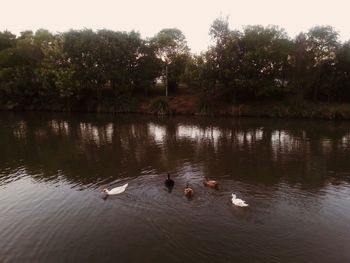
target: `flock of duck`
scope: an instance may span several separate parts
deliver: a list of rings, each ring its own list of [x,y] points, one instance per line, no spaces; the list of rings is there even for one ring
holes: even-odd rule
[[[116,187],[110,190],[106,188],[102,190],[106,195],[106,196],[111,195],[115,195],[123,193],[126,189],[128,185],[128,183],[124,184],[124,185]],[[214,180],[210,180],[205,176],[203,182],[204,186],[218,190],[219,186],[218,182]],[[241,199],[237,198],[235,194],[232,193],[232,203],[236,206],[243,207],[247,207],[248,205],[246,202]],[[187,183],[184,189],[184,196],[185,196],[190,199],[193,197],[194,193],[194,189]],[[168,189],[170,193],[175,184],[174,180],[170,178],[170,174],[168,172],[167,174],[167,178],[164,183],[164,184]]]

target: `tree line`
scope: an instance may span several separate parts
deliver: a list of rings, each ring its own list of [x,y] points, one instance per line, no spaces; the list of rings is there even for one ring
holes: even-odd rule
[[[0,104],[5,105],[41,107],[55,105],[59,108],[95,109],[100,105],[114,106],[118,109],[128,109],[136,96],[147,96],[156,82],[164,78],[166,67],[168,72],[168,86],[170,91],[175,92],[180,85],[195,90],[198,94],[215,92],[218,100],[224,100],[228,103],[237,103],[266,100],[270,101],[281,100],[343,102],[350,102],[350,41],[342,43],[336,30],[329,26],[317,26],[291,39],[284,30],[276,26],[246,26],[242,31],[230,29],[227,19],[218,18],[211,25],[209,33],[213,41],[212,45],[199,55],[191,54],[183,33],[177,29],[163,29],[152,38],[144,39],[136,31],[124,32],[105,30],[72,30],[62,33],[52,33],[47,30],[25,31],[17,36],[8,31],[0,32]]]

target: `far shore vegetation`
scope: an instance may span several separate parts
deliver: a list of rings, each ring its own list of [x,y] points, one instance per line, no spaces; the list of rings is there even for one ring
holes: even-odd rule
[[[350,119],[350,41],[340,42],[338,32],[330,26],[317,26],[292,38],[282,29],[277,26],[264,27],[259,25],[246,26],[241,30],[231,30],[225,18],[217,18],[208,30],[213,44],[200,54],[192,54],[187,44],[184,34],[176,28],[162,30],[152,38],[143,39],[137,31],[123,32],[107,30],[72,30],[61,33],[52,33],[47,30],[25,31],[17,36],[8,31],[0,32],[0,110],[31,110],[117,112],[145,112],[157,114],[169,114],[176,113],[206,115],[217,114],[237,116],[300,117],[308,118]],[[167,83],[169,96],[165,98],[165,83]]]

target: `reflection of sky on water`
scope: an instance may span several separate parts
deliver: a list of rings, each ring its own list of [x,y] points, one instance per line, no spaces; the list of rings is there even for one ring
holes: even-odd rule
[[[113,134],[114,130],[113,123],[105,124],[107,125],[96,126],[89,123],[80,123],[80,135],[83,141],[89,142],[93,142],[98,146],[100,146],[107,143],[111,143],[113,138]]]
[[[69,135],[69,125],[67,121],[53,120],[52,120],[48,122],[48,125],[52,132],[57,135],[60,134]]]
[[[249,124],[225,121],[217,122],[188,120],[178,121],[174,119],[167,120],[154,118],[144,119],[96,119],[96,118],[80,120],[69,118],[41,119],[19,118],[2,129],[3,161],[9,167],[18,155],[21,164],[26,162],[32,165],[31,169],[35,172],[45,167],[45,174],[54,173],[63,167],[75,174],[84,171],[88,173],[92,172],[98,182],[100,170],[107,170],[107,174],[121,174],[127,168],[129,174],[135,175],[144,169],[164,172],[169,171],[181,171],[187,161],[192,170],[201,167],[208,175],[229,174],[236,170],[236,175],[246,179],[261,173],[256,167],[264,167],[265,171],[284,169],[282,174],[276,176],[272,181],[281,176],[297,181],[306,176],[312,176],[316,173],[325,175],[328,171],[343,172],[349,171],[347,159],[350,147],[350,134],[346,123],[339,132],[338,127],[322,125],[316,130],[313,125],[298,126],[256,123]],[[90,178],[84,177],[87,182],[94,181]]]
[[[349,147],[350,145],[350,134],[346,134],[348,135],[344,135],[341,140],[341,145],[344,147]]]
[[[202,140],[208,141],[214,145],[214,148],[217,148],[220,137],[221,139],[224,135],[227,139],[231,137],[231,133],[225,134],[220,128],[216,127],[200,128],[196,126],[192,125],[187,125],[179,124],[176,128],[175,136],[179,139],[188,139],[192,141],[199,142],[204,141]],[[148,129],[149,135],[158,143],[164,143],[165,140],[168,134],[165,126],[158,125],[154,123],[148,123]]]
[[[217,149],[219,140],[223,135],[223,131],[217,128],[213,127],[203,128],[201,129],[195,126],[189,125],[179,125],[176,132],[176,136],[181,139],[189,139],[198,143],[204,140],[205,141],[210,142],[213,146],[216,151]]]
[[[149,123],[148,126],[148,131],[150,136],[152,136],[157,143],[163,143],[165,139],[166,135],[166,130],[165,126],[161,126],[154,123]]]
[[[13,135],[17,138],[22,140],[26,139],[27,131],[27,125],[25,121],[22,120],[18,122],[16,127],[13,130]]]
[[[235,131],[234,134],[235,143],[236,141],[239,146],[241,146],[247,144],[248,146],[258,141],[261,141],[263,137],[263,129],[261,128],[259,128],[254,130],[240,131]]]
[[[200,127],[195,125],[177,124],[174,131],[170,131],[174,134],[168,134],[167,126],[152,122],[146,124],[146,130],[140,129],[145,124],[131,124],[126,127],[130,136],[135,137],[147,136],[152,139],[158,144],[165,144],[165,140],[169,135],[174,136],[179,139],[186,139],[198,143],[205,141],[211,144],[216,151],[222,139],[231,140],[239,147],[248,147],[262,141],[270,140],[274,158],[283,153],[289,153],[295,151],[299,151],[303,148],[308,147],[309,143],[306,131],[301,131],[297,136],[286,130],[266,130],[262,127],[246,130],[223,128],[214,126]],[[47,139],[49,135],[65,136],[69,136],[74,132],[82,142],[93,144],[100,146],[105,144],[112,143],[116,131],[113,121],[103,125],[95,125],[89,122],[80,122],[74,125],[67,121],[54,119],[47,122],[47,124],[36,128],[34,132],[34,136],[39,139],[43,140]],[[324,137],[319,138],[322,153],[329,153],[336,147],[347,149],[350,145],[350,132],[335,140],[330,138]],[[22,140],[28,140],[28,123],[24,120],[19,120],[12,131],[15,138]],[[127,144],[126,137],[120,136],[121,143]]]

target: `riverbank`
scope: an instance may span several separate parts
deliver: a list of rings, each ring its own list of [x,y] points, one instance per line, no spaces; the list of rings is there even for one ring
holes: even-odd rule
[[[171,113],[175,114],[198,115],[226,116],[239,117],[256,117],[279,118],[304,118],[308,119],[345,120],[350,120],[350,104],[338,104],[316,103],[318,104],[307,102],[298,103],[282,102],[256,103],[249,103],[236,105],[232,105],[223,103],[205,103],[191,96],[176,96],[178,97],[161,98],[167,102]],[[149,101],[142,106],[142,113],[153,113],[146,109],[151,109],[152,101]]]
[[[184,95],[168,96],[153,96],[140,98],[135,103],[122,107],[118,107],[115,105],[101,105],[93,107],[64,107],[58,104],[47,104],[43,106],[38,106],[28,105],[24,106],[13,104],[1,105],[0,110],[5,111],[40,111],[63,112],[85,112],[108,113],[118,114],[125,113],[153,114],[158,115],[184,115],[207,116],[249,117],[284,118],[322,119],[329,120],[350,120],[350,104],[340,104],[300,102],[296,103],[287,102],[249,103],[235,105],[219,102],[206,102],[197,96],[189,94]]]

